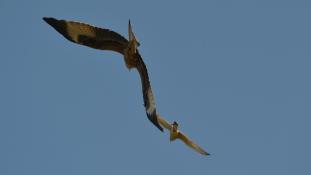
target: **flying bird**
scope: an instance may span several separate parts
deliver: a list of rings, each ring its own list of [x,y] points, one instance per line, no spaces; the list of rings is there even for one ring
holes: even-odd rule
[[[203,149],[193,142],[184,134],[178,129],[178,123],[175,121],[171,124],[165,120],[165,119],[158,115],[157,117],[160,124],[170,132],[170,141],[175,141],[173,140],[179,139],[181,140],[188,146],[201,154],[206,155],[211,155],[209,153],[203,150]]]
[[[123,55],[124,57],[125,64],[128,69],[136,68],[140,75],[145,108],[148,119],[160,130],[163,131],[163,129],[160,125],[157,118],[155,100],[152,91],[150,83],[146,66],[137,48],[140,45],[133,32],[132,27],[129,20],[128,26],[128,30],[129,40],[117,33],[108,29],[100,28],[83,23],[71,21],[62,20],[58,20],[54,18],[48,17],[44,17],[43,20],[53,27],[57,31],[61,34],[67,39],[72,42],[90,47],[96,49],[105,50],[109,50],[117,52]]]

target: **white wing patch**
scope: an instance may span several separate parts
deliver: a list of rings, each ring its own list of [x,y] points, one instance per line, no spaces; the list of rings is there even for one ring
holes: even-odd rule
[[[156,107],[154,97],[152,93],[152,91],[150,87],[149,88],[147,94],[148,98],[148,102],[149,106],[147,108],[147,113],[151,115],[155,109]]]

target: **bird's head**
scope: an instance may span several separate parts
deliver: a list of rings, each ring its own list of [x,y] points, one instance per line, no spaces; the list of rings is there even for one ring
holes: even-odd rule
[[[128,29],[129,39],[129,45],[131,49],[133,49],[134,52],[136,52],[137,48],[138,46],[139,48],[140,44],[134,34],[132,30],[132,27],[129,19]]]
[[[172,124],[173,130],[176,131],[178,130],[178,124],[175,120]]]
[[[174,141],[178,136],[178,131],[179,133],[178,128],[178,124],[175,120],[171,125],[172,125],[170,132],[170,141]]]

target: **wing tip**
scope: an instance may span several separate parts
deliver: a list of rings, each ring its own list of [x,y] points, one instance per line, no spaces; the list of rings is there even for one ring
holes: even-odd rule
[[[207,152],[202,153],[206,156],[210,156],[211,154]]]
[[[157,117],[155,110],[152,114],[148,114],[147,112],[147,116],[150,121],[162,132],[164,132],[164,130],[159,123]]]
[[[54,18],[50,17],[43,17],[42,19],[47,23],[52,26],[54,27],[58,25],[57,24],[58,20]]]
[[[51,17],[43,17],[41,18],[45,21],[49,19]]]

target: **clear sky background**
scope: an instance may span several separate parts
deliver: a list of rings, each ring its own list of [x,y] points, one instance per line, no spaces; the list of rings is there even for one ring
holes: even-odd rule
[[[140,174],[156,175],[163,174],[201,174],[222,175],[226,174],[243,175],[310,174],[311,141],[310,137],[311,111],[311,68],[311,5],[309,1],[268,0],[247,0],[231,1],[227,0],[199,1],[111,1],[97,0],[73,1],[56,0],[50,1],[34,0],[30,1],[0,0],[0,29],[1,33],[0,50],[0,175],[69,175]],[[128,71],[125,66],[121,55],[112,52],[97,50],[74,44],[65,39],[41,19],[45,16],[84,22],[111,29],[127,37],[127,22],[130,17],[137,36],[141,43],[140,50],[148,69],[159,113],[169,121],[178,121],[182,130],[196,142],[211,153],[210,157],[201,156],[178,141],[170,143],[168,133],[161,133],[148,120],[145,114],[139,76],[136,70]]]

